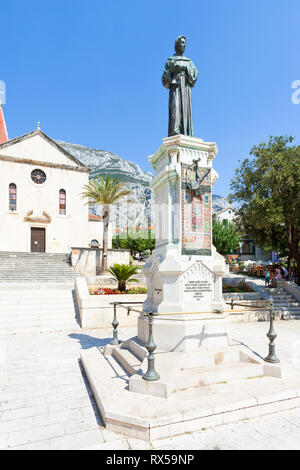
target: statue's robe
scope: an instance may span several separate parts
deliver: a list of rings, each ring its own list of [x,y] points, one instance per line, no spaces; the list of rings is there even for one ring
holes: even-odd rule
[[[168,136],[179,134],[193,136],[192,107],[192,98],[191,89],[195,84],[198,74],[198,72],[193,63],[190,59],[184,56],[179,56],[175,54],[167,60],[162,77],[162,82],[163,86],[169,89],[169,117]]]

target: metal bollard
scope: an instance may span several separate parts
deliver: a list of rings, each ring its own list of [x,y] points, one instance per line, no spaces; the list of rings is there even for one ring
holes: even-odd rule
[[[113,345],[119,345],[118,332],[117,328],[119,324],[117,320],[117,316],[116,309],[117,311],[117,306],[114,302],[114,316],[112,324],[113,328],[113,339],[110,344]]]
[[[149,333],[148,342],[145,346],[148,352],[149,353],[147,357],[148,363],[148,367],[147,372],[142,375],[142,378],[147,381],[154,381],[159,380],[160,376],[159,375],[155,370],[154,355],[154,351],[157,347],[155,343],[154,344],[153,333],[153,313],[149,311],[148,315],[149,325]]]
[[[271,363],[279,363],[280,361],[277,357],[275,353],[275,343],[274,341],[277,336],[277,335],[274,330],[273,323],[273,322],[275,318],[275,314],[273,304],[271,300],[270,309],[270,327],[267,336],[270,340],[269,345],[269,353],[267,357],[264,360]]]

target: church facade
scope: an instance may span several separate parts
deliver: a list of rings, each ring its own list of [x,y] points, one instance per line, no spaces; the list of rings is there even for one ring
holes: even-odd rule
[[[101,246],[103,225],[100,217],[96,219],[89,215],[88,205],[81,195],[84,185],[89,183],[89,169],[61,147],[53,140],[40,130],[39,125],[37,130],[9,141],[7,135],[1,135],[0,150],[0,251],[31,252],[62,253],[69,253],[72,247],[82,247]],[[0,123],[0,128],[4,129],[4,120],[1,108]]]

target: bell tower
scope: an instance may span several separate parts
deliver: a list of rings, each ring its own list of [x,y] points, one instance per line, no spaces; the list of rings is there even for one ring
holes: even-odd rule
[[[3,111],[2,105],[0,103],[0,144],[7,142],[9,140],[5,121]]]

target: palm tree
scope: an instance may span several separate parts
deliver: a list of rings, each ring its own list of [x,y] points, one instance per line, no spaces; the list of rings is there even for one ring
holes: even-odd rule
[[[103,205],[103,248],[102,252],[101,275],[107,270],[108,235],[108,230],[110,219],[110,206],[125,196],[131,194],[130,190],[125,189],[125,184],[117,179],[113,178],[106,174],[105,179],[101,176],[91,181],[88,185],[84,185],[84,190],[81,194],[83,198],[88,198],[87,204],[99,204]]]
[[[120,264],[116,263],[115,264],[111,266],[108,270],[112,275],[114,280],[118,281],[118,289],[122,292],[126,290],[126,282],[137,282],[139,281],[131,276],[136,275],[138,271],[138,267],[133,266],[124,264]]]

